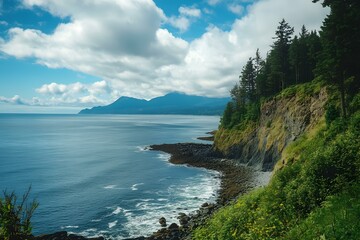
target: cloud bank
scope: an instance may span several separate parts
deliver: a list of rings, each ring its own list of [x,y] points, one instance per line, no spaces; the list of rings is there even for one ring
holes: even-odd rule
[[[37,63],[52,68],[64,68],[99,77],[102,81],[89,85],[78,83],[67,85],[52,83],[39,87],[36,91],[44,96],[49,96],[53,104],[68,103],[82,103],[103,104],[107,102],[100,97],[107,94],[115,98],[125,95],[149,99],[173,91],[180,91],[189,94],[212,96],[227,96],[229,90],[237,80],[242,67],[248,58],[254,55],[258,47],[264,56],[270,47],[274,33],[279,21],[284,17],[298,33],[303,23],[309,29],[319,29],[328,10],[308,0],[264,0],[255,2],[246,10],[247,15],[234,21],[229,32],[210,25],[201,37],[189,42],[173,35],[164,25],[169,22],[182,31],[189,29],[190,20],[202,17],[201,10],[194,7],[180,7],[178,17],[167,17],[161,9],[151,0],[102,0],[86,1],[70,0],[66,1],[48,0],[23,0],[23,5],[28,8],[40,7],[55,16],[70,19],[68,23],[60,23],[50,35],[35,29],[10,28],[6,39],[0,39],[0,51],[9,56],[20,58],[35,58]],[[245,10],[234,3],[227,6],[232,11],[239,14]],[[219,4],[219,0],[209,0],[208,3],[213,6]]]

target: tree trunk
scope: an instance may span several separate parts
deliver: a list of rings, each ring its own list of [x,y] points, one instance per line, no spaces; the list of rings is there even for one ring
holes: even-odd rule
[[[341,102],[341,107],[342,117],[345,118],[347,117],[346,104],[345,93],[345,89],[344,82],[345,82],[344,78],[344,74],[342,74],[341,79],[339,83],[340,98]]]

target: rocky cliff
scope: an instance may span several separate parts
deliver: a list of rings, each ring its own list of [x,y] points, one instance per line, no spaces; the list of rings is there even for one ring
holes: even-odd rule
[[[279,160],[286,146],[300,137],[306,132],[310,132],[320,124],[324,122],[325,105],[328,99],[327,89],[318,83],[309,83],[287,89],[275,97],[267,101],[262,104],[260,118],[258,123],[250,123],[245,127],[229,129],[224,129],[220,128],[215,135],[214,148],[230,158],[236,158],[239,162],[259,169],[268,171],[273,169],[277,161]]]

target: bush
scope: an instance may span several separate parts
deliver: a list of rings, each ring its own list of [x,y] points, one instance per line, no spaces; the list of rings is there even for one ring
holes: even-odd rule
[[[29,204],[27,203],[31,187],[29,187],[26,193],[23,195],[20,203],[18,203],[16,194],[13,192],[9,194],[5,190],[3,193],[3,198],[4,199],[0,198],[0,239],[7,240],[15,240],[28,239],[32,234],[31,218],[35,210],[38,206],[38,203],[34,200]]]
[[[325,117],[327,125],[329,125],[336,119],[340,117],[340,112],[337,107],[333,104],[329,104],[326,108],[326,112]]]
[[[217,212],[207,222],[205,226],[195,230],[194,239],[321,239],[359,239],[359,225],[358,221],[360,210],[359,204],[360,178],[360,112],[356,112],[347,119],[336,118],[325,128],[321,129],[314,137],[302,137],[292,144],[287,151],[287,156],[293,158],[283,168],[275,173],[268,186],[249,193],[239,198],[235,204],[226,207]],[[302,235],[304,231],[307,231],[306,235]]]
[[[340,194],[329,197],[327,199],[322,205],[322,207],[317,209],[313,212],[303,221],[291,230],[285,237],[285,239],[297,240],[308,239],[360,239],[360,223],[359,219],[360,213],[360,200],[358,196],[360,195],[360,185],[357,184],[345,190]]]

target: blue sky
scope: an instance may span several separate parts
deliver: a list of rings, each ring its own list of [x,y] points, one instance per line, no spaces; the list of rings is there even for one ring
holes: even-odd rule
[[[329,9],[323,9],[320,4],[314,4],[309,0],[202,0],[198,1],[172,0],[90,0],[86,1],[72,0],[63,1],[51,0],[0,0],[0,112],[30,112],[75,113],[81,108],[107,104],[122,96],[130,96],[148,99],[174,91],[180,91],[189,94],[219,97],[228,95],[228,90],[234,85],[245,61],[254,54],[258,47],[264,56],[269,49],[275,29],[279,21],[284,17],[298,32],[303,23],[309,30],[318,29]]]

